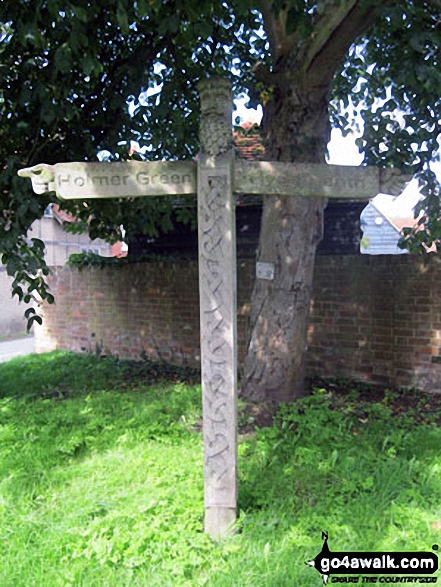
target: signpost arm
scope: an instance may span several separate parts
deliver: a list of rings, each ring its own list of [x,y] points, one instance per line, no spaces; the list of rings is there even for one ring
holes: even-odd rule
[[[201,150],[198,158],[196,179],[194,162],[162,162],[64,163],[51,166],[43,164],[20,170],[18,175],[31,178],[34,191],[38,194],[55,191],[60,198],[75,199],[194,194],[197,186],[198,207],[199,269],[204,454],[205,504],[205,531],[214,539],[219,539],[231,531],[236,519],[237,503],[237,350],[236,323],[236,272],[235,215],[233,189],[238,193],[275,195],[341,197],[368,200],[380,191],[398,195],[409,178],[392,169],[355,168],[349,169],[341,166],[301,165],[296,166],[275,162],[237,162],[235,179],[232,140],[232,101],[230,83],[219,78],[201,83],[200,90],[202,116],[200,132]],[[271,275],[271,267],[258,267],[264,279]]]
[[[236,519],[237,501],[237,361],[236,338],[236,269],[235,214],[233,194],[232,103],[230,83],[219,78],[201,83],[200,90],[202,114],[200,132],[201,149],[198,159],[198,213],[199,269],[203,420],[205,499],[205,532],[217,540],[231,532]]]

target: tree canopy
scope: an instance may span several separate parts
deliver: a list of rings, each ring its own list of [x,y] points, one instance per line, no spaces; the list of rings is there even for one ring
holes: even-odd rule
[[[144,148],[135,157],[151,160],[195,157],[198,150],[199,103],[197,89],[198,80],[211,76],[230,77],[236,95],[247,92],[252,106],[260,103],[264,106],[263,138],[270,157],[282,160],[323,160],[331,125],[347,133],[363,118],[363,133],[358,142],[366,164],[407,168],[420,177],[426,198],[421,222],[427,228],[407,237],[408,243],[419,250],[435,242],[441,251],[439,188],[429,163],[438,158],[441,110],[441,2],[437,0],[238,0],[220,2],[180,0],[107,0],[105,7],[96,0],[7,0],[0,5],[0,107],[1,197],[0,234],[2,261],[15,278],[14,293],[27,300],[35,291],[51,302],[52,298],[38,269],[47,274],[43,258],[43,244],[37,239],[26,240],[26,231],[54,197],[32,195],[26,182],[16,177],[17,169],[39,163],[97,159],[98,153],[106,152],[110,160],[128,158],[131,139]],[[92,238],[119,239],[121,224],[129,234],[154,233],[158,226],[169,228],[171,211],[168,199],[142,199],[131,201],[58,202],[78,218],[79,229],[87,228]],[[295,124],[284,113],[284,104],[299,114]],[[277,138],[273,121],[277,120],[282,134]]]

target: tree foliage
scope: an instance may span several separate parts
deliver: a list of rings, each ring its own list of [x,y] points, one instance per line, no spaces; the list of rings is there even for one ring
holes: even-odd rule
[[[441,2],[415,1],[395,2],[375,24],[369,35],[362,39],[352,48],[350,57],[344,65],[340,74],[344,84],[335,83],[335,97],[341,100],[346,108],[350,106],[361,111],[364,124],[363,136],[358,140],[358,146],[364,154],[364,163],[368,164],[406,168],[419,179],[421,193],[425,196],[416,209],[419,219],[417,229],[405,229],[402,246],[413,252],[424,252],[435,243],[437,251],[441,251],[441,217],[439,183],[432,169],[432,163],[439,160],[441,120]],[[342,118],[336,113],[341,125],[347,129],[347,118]]]
[[[406,238],[418,248],[434,240],[440,250],[441,229],[438,186],[428,164],[438,157],[441,84],[440,60],[441,34],[441,4],[436,0],[261,0],[236,0],[221,2],[178,0],[108,0],[104,6],[95,0],[7,0],[0,5],[0,116],[0,172],[0,239],[3,262],[14,279],[14,293],[25,300],[35,292],[49,301],[53,301],[38,270],[47,275],[41,241],[26,238],[27,230],[54,197],[32,195],[28,183],[16,177],[17,169],[34,164],[96,159],[100,151],[113,160],[128,158],[131,139],[146,149],[134,156],[151,160],[195,157],[198,149],[197,133],[199,110],[197,84],[200,79],[215,75],[230,76],[236,94],[247,91],[253,103],[270,104],[279,80],[278,72],[289,67],[288,55],[294,54],[308,66],[304,68],[329,84],[329,113],[332,124],[348,132],[356,119],[354,111],[364,116],[364,130],[358,146],[365,152],[365,163],[389,166],[410,166],[421,178],[426,194],[424,224],[428,228]],[[120,239],[121,224],[130,234],[154,234],[158,226],[166,230],[171,224],[171,205],[168,199],[142,199],[131,201],[58,202],[63,208],[75,214],[81,228],[87,228],[92,238]],[[347,51],[344,61],[338,51],[328,51],[331,46]],[[362,27],[347,26],[357,20],[364,19]]]
[[[41,216],[52,197],[35,197],[26,182],[16,177],[17,169],[43,161],[49,163],[78,160],[96,160],[99,152],[105,151],[110,160],[128,158],[131,139],[148,148],[142,158],[151,160],[195,157],[198,149],[198,121],[199,105],[197,81],[209,75],[221,75],[235,67],[232,79],[244,81],[250,76],[252,61],[248,51],[251,46],[257,54],[263,50],[264,40],[253,32],[258,27],[259,15],[249,11],[245,3],[238,8],[206,2],[170,2],[111,0],[104,11],[99,2],[21,1],[4,2],[0,7],[0,71],[3,83],[0,92],[0,158],[3,163],[0,177],[1,193],[0,238],[3,262],[11,275],[15,275],[14,292],[21,300],[36,291],[48,301],[52,299],[42,278],[36,276],[38,268],[48,273],[40,243],[26,239],[26,234],[33,221]],[[63,209],[70,211],[80,220],[73,230],[88,229],[91,238],[102,237],[112,241],[121,238],[120,227],[123,223],[128,234],[154,234],[159,227],[165,230],[170,227],[171,206],[166,198],[135,200],[129,203],[115,200],[86,203],[59,202]],[[180,212],[182,220],[188,220],[184,208]]]

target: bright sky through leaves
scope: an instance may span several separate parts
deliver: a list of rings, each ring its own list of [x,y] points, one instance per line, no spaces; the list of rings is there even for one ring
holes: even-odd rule
[[[357,136],[355,133],[351,133],[344,137],[339,129],[332,129],[331,136],[331,140],[328,145],[329,154],[328,157],[328,163],[336,165],[361,165],[363,157],[355,143]],[[374,200],[381,203],[381,209],[388,213],[393,217],[400,217],[413,218],[413,208],[421,198],[417,180],[413,180],[406,188],[401,195],[397,198],[383,194],[378,195]],[[240,116],[243,122],[253,122],[260,123],[262,116],[262,110],[260,106],[258,109],[248,109],[245,107],[246,99],[240,99],[235,101],[237,109],[234,113],[234,116]],[[439,177],[441,177],[441,164],[434,164],[434,169]]]

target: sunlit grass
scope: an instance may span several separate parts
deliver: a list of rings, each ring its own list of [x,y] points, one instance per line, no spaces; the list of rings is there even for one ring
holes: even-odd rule
[[[175,372],[172,381],[164,382],[154,367],[66,353],[55,353],[19,359],[0,365],[0,587],[123,586],[319,586],[322,578],[303,563],[320,552],[322,531],[328,531],[333,550],[430,550],[433,544],[441,544],[441,429],[432,423],[418,424],[407,414],[395,415],[387,405],[368,404],[360,417],[356,390],[337,410],[326,393],[319,391],[299,404],[281,409],[275,425],[240,438],[240,516],[237,534],[221,545],[215,545],[202,533],[203,499],[200,386],[180,382]]]

